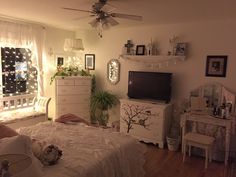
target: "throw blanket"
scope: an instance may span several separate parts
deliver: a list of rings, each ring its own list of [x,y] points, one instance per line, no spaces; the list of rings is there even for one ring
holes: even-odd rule
[[[84,124],[71,125],[54,122],[43,122],[34,126],[21,128],[18,130],[20,134],[24,134],[36,139],[45,141],[49,144],[53,144],[59,147],[63,150],[63,155],[58,164],[44,168],[45,173],[44,177],[50,177],[54,176],[59,177],[143,177],[145,173],[143,167],[145,160],[144,154],[146,151],[146,146],[129,136],[118,132],[113,132],[109,129],[106,129],[88,126]]]

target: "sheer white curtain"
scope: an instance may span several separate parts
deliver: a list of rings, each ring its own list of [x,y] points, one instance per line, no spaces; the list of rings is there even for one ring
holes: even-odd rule
[[[43,67],[42,63],[43,59],[44,47],[45,35],[45,31],[44,27],[36,25],[17,23],[19,22],[14,22],[2,20],[0,20],[0,46],[3,47],[16,47],[29,48],[32,52],[33,55],[32,60],[32,64],[37,68],[38,72],[38,82],[39,90],[38,94],[42,96],[43,94],[44,96],[43,85]]]

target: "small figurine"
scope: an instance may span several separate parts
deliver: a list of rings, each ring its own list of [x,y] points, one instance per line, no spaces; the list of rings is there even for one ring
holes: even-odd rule
[[[152,55],[153,53],[153,45],[152,38],[150,42],[147,46],[147,55]]]
[[[9,168],[9,162],[7,160],[3,160],[1,164],[0,173],[0,177],[10,177],[10,174],[8,170]]]

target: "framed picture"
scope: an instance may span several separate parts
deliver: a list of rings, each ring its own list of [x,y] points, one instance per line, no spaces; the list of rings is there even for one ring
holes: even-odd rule
[[[214,55],[209,55],[208,57],[207,55],[206,66],[206,71],[205,75],[207,76],[214,77],[224,77],[226,76],[227,62],[227,56],[223,55],[216,56]]]
[[[136,55],[144,55],[145,53],[145,45],[137,45],[136,48]]]
[[[180,56],[185,56],[186,55],[186,51],[187,43],[177,43],[175,49],[175,55]]]
[[[65,61],[65,57],[62,55],[56,55],[56,66],[58,67],[59,66],[63,66]]]
[[[85,69],[92,70],[96,69],[95,68],[95,54],[85,54]]]

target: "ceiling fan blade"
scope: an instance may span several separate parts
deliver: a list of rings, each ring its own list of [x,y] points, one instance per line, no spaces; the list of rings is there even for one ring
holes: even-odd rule
[[[88,15],[75,18],[72,20],[80,20],[88,18],[93,17],[96,15],[94,14],[90,14],[92,15]]]
[[[133,15],[118,13],[111,13],[110,15],[111,17],[124,18],[132,20],[142,21],[142,16]]]
[[[92,9],[95,11],[100,11],[104,6],[105,4],[106,6],[106,3],[98,2],[97,2],[92,5]]]
[[[114,6],[107,3],[101,8],[101,11],[103,11],[107,13],[110,13],[114,11],[115,9],[116,11],[116,7],[114,7]]]
[[[105,18],[106,22],[110,24],[112,26],[118,25],[119,23],[113,18],[109,16],[110,17],[107,17]]]
[[[86,12],[91,13],[95,13],[93,11],[89,10],[76,9],[74,8],[62,7],[62,9],[75,11]]]

